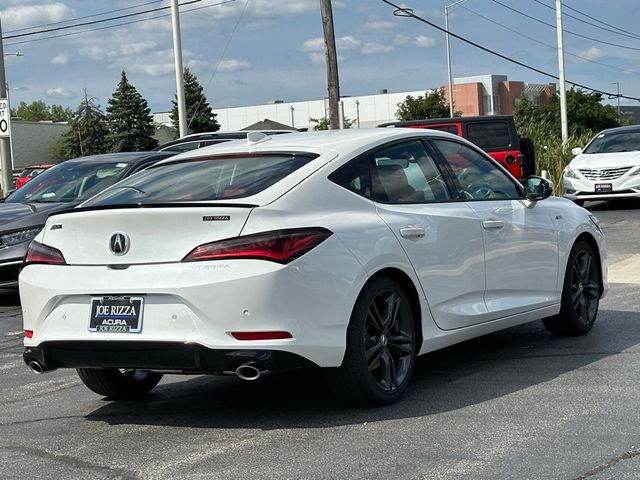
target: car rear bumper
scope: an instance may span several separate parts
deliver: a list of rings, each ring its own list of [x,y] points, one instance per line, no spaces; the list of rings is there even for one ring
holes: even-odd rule
[[[213,349],[195,343],[171,342],[117,341],[108,342],[96,341],[52,341],[43,343],[35,347],[27,347],[22,355],[27,365],[34,361],[38,362],[45,370],[60,368],[132,368],[196,374],[207,373],[233,373],[240,365],[251,364],[260,370],[276,372],[290,370],[314,364],[299,355],[289,352],[259,349],[255,350]]]

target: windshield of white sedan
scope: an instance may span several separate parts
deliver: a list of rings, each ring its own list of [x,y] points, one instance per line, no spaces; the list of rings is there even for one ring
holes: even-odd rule
[[[605,153],[612,153],[636,151],[640,150],[640,130],[638,131],[614,133],[601,133],[585,148],[584,153],[588,154]]]
[[[87,161],[89,162],[64,162],[45,171],[31,180],[6,198],[5,203],[35,202],[39,203],[60,202],[79,202],[87,199],[117,182],[123,175],[129,164],[115,161],[101,162]]]
[[[131,177],[102,193],[83,205],[87,206],[108,205],[120,205],[144,203],[164,203],[168,202],[222,200],[244,198],[258,193],[276,183],[312,160],[317,155],[307,154],[279,154],[243,154],[198,158],[158,165]]]

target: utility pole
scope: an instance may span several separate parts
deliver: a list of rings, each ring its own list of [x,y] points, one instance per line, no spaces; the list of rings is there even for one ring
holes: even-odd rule
[[[328,95],[329,99],[329,129],[340,129],[339,100],[340,98],[339,87],[337,57],[332,11],[331,0],[320,0],[320,6],[323,26],[325,46],[327,70]]]
[[[620,97],[620,85],[618,81],[614,82],[611,83],[614,84],[617,86],[617,111],[618,121],[621,125],[621,116]]]
[[[184,137],[187,133],[186,110],[185,102],[183,69],[181,41],[178,0],[171,0],[171,5],[172,25],[174,49],[175,67],[177,94],[178,119],[179,127],[179,136]]]
[[[448,18],[448,12],[449,6],[445,4],[445,10],[446,50],[447,54],[448,76],[448,98],[449,102],[450,117],[453,118],[454,114],[453,86],[451,62],[450,45],[449,25]]]
[[[1,23],[0,24],[0,105],[6,118],[0,118],[0,151],[1,183],[2,190],[5,196],[13,187],[13,183],[10,130],[10,108],[7,98],[7,89],[4,60],[4,54]],[[1,128],[4,121],[5,129]]]
[[[556,19],[557,41],[558,58],[559,78],[560,108],[562,144],[566,146],[568,139],[568,125],[567,114],[566,91],[564,67],[563,33],[562,18],[562,0],[556,0]]]

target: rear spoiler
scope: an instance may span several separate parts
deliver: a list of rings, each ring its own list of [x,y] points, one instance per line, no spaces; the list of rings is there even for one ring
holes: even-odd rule
[[[96,211],[120,209],[162,208],[177,208],[200,207],[215,207],[238,208],[247,208],[249,209],[259,207],[255,204],[233,203],[228,203],[218,202],[214,203],[202,201],[203,202],[176,202],[154,203],[117,204],[111,205],[102,205],[70,208],[53,213],[49,216],[51,217],[63,214]]]

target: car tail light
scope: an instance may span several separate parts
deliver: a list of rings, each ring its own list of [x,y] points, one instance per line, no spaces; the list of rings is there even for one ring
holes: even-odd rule
[[[24,335],[25,337],[30,339],[33,338],[34,331],[32,330],[24,330]]]
[[[317,227],[271,231],[238,237],[210,243],[199,246],[190,252],[182,261],[186,262],[228,259],[260,259],[285,264],[295,260],[321,243],[333,233],[329,230]]]
[[[243,341],[271,340],[280,339],[287,339],[292,338],[292,333],[285,331],[253,331],[249,332],[229,332],[235,339]]]
[[[23,267],[32,264],[46,264],[65,265],[66,262],[62,253],[57,249],[40,243],[36,241],[32,241],[29,246],[23,263]]]

